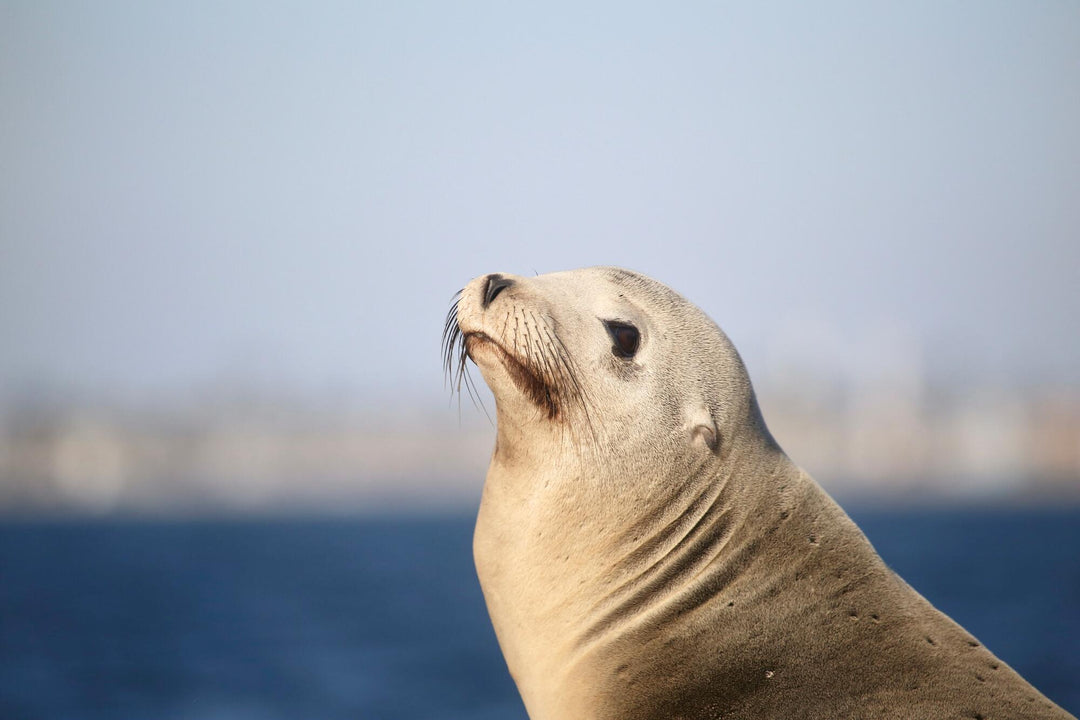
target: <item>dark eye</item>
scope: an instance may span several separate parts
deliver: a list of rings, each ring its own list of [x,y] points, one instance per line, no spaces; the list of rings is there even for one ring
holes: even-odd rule
[[[613,340],[612,353],[621,358],[632,358],[638,350],[640,339],[640,333],[634,326],[627,323],[616,321],[604,321],[607,329]]]

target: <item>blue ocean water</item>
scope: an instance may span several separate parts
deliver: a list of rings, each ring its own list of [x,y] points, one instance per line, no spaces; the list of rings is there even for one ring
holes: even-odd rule
[[[371,519],[282,519],[149,522],[129,520],[0,522],[0,718],[106,720],[428,719],[512,720],[526,718],[491,631],[471,560],[472,517],[391,518]],[[851,513],[884,557],[910,583],[1061,705],[1080,714],[1080,510],[865,511]]]

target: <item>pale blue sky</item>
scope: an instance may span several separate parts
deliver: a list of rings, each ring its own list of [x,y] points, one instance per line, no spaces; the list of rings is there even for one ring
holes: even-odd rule
[[[528,274],[595,264],[626,265],[664,280],[706,309],[733,337],[755,373],[788,327],[821,325],[820,338],[862,338],[884,327],[918,341],[930,371],[1080,383],[1080,4],[1073,2],[781,2],[672,4],[490,3],[233,3],[1,2],[0,7],[0,394],[43,381],[104,393],[155,394],[245,377],[302,390],[407,388],[422,395],[443,393],[438,340],[449,299],[471,276],[498,270]]]

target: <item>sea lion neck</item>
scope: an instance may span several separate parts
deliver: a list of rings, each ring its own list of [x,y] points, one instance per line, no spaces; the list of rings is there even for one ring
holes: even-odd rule
[[[768,509],[782,506],[786,492],[798,478],[798,468],[775,446],[761,443],[755,442],[730,442],[717,457],[656,465],[657,475],[634,475],[617,487],[618,477],[596,482],[594,469],[577,465],[577,458],[532,464],[532,472],[522,474],[519,458],[509,466],[493,460],[486,482],[477,527],[477,561],[483,573],[506,580],[523,567],[532,567],[530,587],[537,587],[538,604],[546,607],[539,614],[568,612],[577,617],[571,644],[581,648],[619,628],[630,615],[640,619],[648,598],[664,596],[656,588],[707,573],[711,565],[724,559],[728,539],[747,523],[752,523]],[[560,557],[556,565],[538,559]],[[490,547],[480,538],[497,538]],[[613,493],[619,497],[619,503],[611,503]]]
[[[545,701],[532,691],[555,677],[565,677],[563,697],[570,707],[580,706],[591,689],[577,686],[574,677],[608,676],[608,664],[625,657],[625,649],[652,639],[659,630],[725,593],[746,599],[739,572],[744,565],[763,566],[754,556],[765,547],[747,541],[760,535],[760,524],[779,516],[800,480],[800,471],[781,451],[759,453],[760,445],[733,446],[723,457],[691,469],[681,468],[647,483],[636,477],[639,486],[653,486],[648,496],[627,492],[620,496],[618,513],[613,512],[610,488],[593,488],[582,482],[577,488],[557,488],[554,479],[534,478],[539,485],[523,488],[520,477],[505,475],[493,465],[485,485],[475,540],[477,569],[485,579],[485,595],[507,662],[530,709]],[[595,498],[607,493],[607,506],[599,512]]]
[[[598,595],[584,645],[598,640],[609,642],[623,632],[639,629],[663,618],[690,603],[704,602],[737,579],[738,563],[731,558],[744,551],[731,542],[754,532],[764,517],[782,513],[801,478],[800,470],[779,450],[762,454],[750,445],[730,451],[722,462],[711,463],[685,476],[686,482],[671,486],[668,493],[655,497],[653,505],[623,529],[612,544],[614,561],[608,566],[602,583],[596,588]],[[671,587],[682,588],[678,593],[660,592]]]

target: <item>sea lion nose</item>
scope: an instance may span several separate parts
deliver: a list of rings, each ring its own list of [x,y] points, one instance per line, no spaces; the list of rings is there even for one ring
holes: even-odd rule
[[[514,281],[496,273],[488,275],[483,297],[483,308],[487,308],[494,299],[505,289],[513,285]]]

